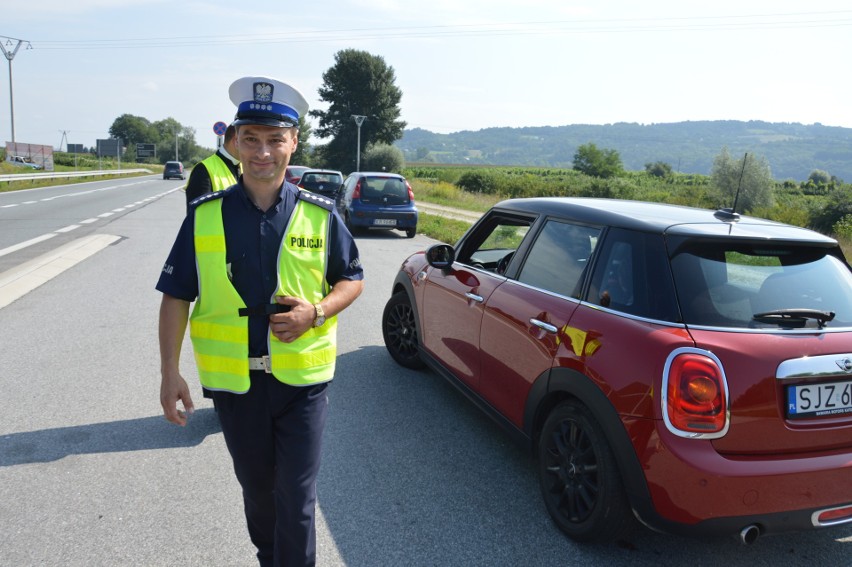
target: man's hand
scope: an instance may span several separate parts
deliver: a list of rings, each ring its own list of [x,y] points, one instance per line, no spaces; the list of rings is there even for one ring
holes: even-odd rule
[[[168,421],[181,426],[185,426],[187,422],[187,415],[194,413],[194,406],[187,383],[179,373],[175,372],[170,373],[164,372],[162,377],[161,386],[160,399],[164,412],[165,417]],[[177,401],[181,402],[185,411],[180,411],[177,406]]]
[[[312,304],[301,298],[290,296],[276,296],[277,303],[291,307],[289,312],[270,315],[269,320],[271,333],[283,343],[292,343],[313,326],[316,315],[316,310]]]

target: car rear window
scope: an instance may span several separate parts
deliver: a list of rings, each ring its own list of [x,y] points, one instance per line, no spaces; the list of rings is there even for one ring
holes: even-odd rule
[[[819,318],[802,317],[802,311],[833,313],[833,320],[826,323],[827,327],[852,327],[852,274],[844,261],[830,254],[830,249],[791,243],[760,243],[696,240],[680,246],[671,263],[684,322],[688,324],[745,328],[799,327],[814,328],[820,324]],[[774,324],[773,318],[760,315],[776,313]]]
[[[367,203],[371,202],[392,205],[401,205],[410,203],[409,192],[403,180],[398,178],[378,177],[366,177],[361,179],[360,184],[360,189],[361,201]]]

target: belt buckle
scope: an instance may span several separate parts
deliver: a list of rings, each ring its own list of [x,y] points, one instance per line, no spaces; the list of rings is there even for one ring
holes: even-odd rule
[[[268,374],[272,373],[270,356],[268,355],[263,355],[261,358],[264,367],[264,371]]]

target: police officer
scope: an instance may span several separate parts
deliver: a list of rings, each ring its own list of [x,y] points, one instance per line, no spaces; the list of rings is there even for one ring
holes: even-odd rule
[[[261,565],[314,565],[316,480],[327,404],[326,392],[335,368],[337,315],[361,294],[363,275],[356,244],[330,201],[285,182],[285,169],[297,144],[297,121],[309,108],[299,91],[275,78],[244,77],[230,85],[230,98],[238,107],[234,124],[243,173],[237,185],[195,200],[180,229],[156,288],[164,293],[160,310],[161,402],[166,419],[183,427],[194,407],[186,381],[179,373],[179,356],[188,318],[200,382],[211,392],[237,478],[242,488],[248,531]],[[197,303],[189,316],[191,301]]]
[[[235,135],[236,127],[232,124],[226,129],[222,146],[218,149],[216,153],[208,157],[193,168],[185,189],[188,212],[190,202],[198,197],[211,192],[223,190],[235,184],[239,175],[239,159],[237,155]]]

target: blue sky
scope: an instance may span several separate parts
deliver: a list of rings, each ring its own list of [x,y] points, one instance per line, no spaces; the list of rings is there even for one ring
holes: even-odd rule
[[[0,20],[0,39],[7,48],[26,40],[12,62],[16,141],[58,147],[62,140],[92,146],[97,138],[106,138],[112,121],[125,112],[155,121],[170,117],[195,130],[198,144],[215,146],[214,122],[231,120],[235,111],[227,95],[228,85],[239,76],[264,75],[283,79],[301,90],[313,108],[324,107],[316,92],[339,50],[353,48],[381,56],[395,71],[402,97],[402,118],[409,126],[443,133],[486,128],[636,122],[645,124],[698,120],[759,120],[852,127],[850,55],[852,51],[852,12],[847,1],[719,0],[712,2],[597,0],[434,0],[427,2],[384,0],[242,3],[208,0],[35,0],[5,3]],[[0,142],[11,141],[8,62],[0,57]]]

